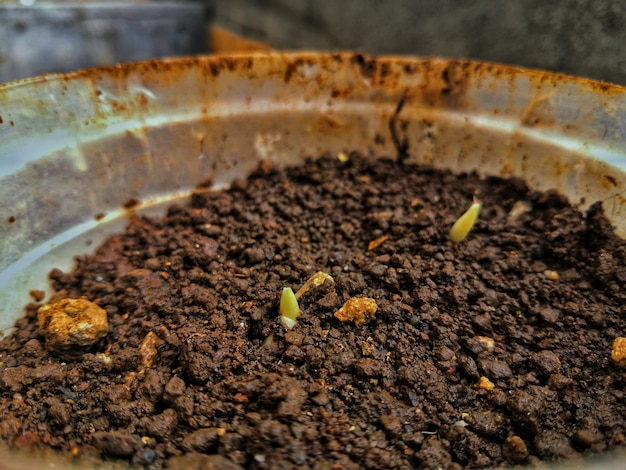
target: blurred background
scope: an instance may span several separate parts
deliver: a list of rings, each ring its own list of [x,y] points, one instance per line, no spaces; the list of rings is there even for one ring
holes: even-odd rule
[[[0,0],[0,83],[45,72],[65,72],[87,67],[154,58],[236,50],[269,49],[356,50],[371,54],[400,54],[468,58],[549,70],[626,85],[626,2],[606,0],[511,0],[308,0],[82,1]]]

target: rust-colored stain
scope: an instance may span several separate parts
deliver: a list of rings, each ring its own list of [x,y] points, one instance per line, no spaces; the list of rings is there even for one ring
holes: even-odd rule
[[[616,178],[610,175],[604,175],[604,179],[611,185],[614,187],[616,187],[618,186],[618,182]]]
[[[304,63],[302,60],[296,60],[289,63],[288,63],[285,69],[284,78],[285,83],[289,83],[294,73],[298,68],[300,66]]]
[[[605,174],[601,174],[596,177],[598,186],[602,188],[606,191],[615,191],[619,187],[620,183],[613,175]]]
[[[116,100],[112,100],[111,99],[110,104],[114,111],[119,112],[123,112],[127,110],[127,107],[125,103],[122,103]]]
[[[331,91],[331,97],[335,99],[338,98],[343,98],[347,97],[350,93],[351,90],[347,88],[336,88]]]
[[[145,108],[148,106],[148,100],[147,96],[143,93],[138,93],[137,96],[137,103],[140,107]]]
[[[374,79],[377,73],[378,69],[379,62],[374,58],[367,57],[361,54],[354,54],[352,57],[352,61],[359,69],[361,74],[366,78],[370,79]]]
[[[127,210],[133,210],[137,208],[141,203],[141,201],[135,198],[130,198],[124,203],[122,207]]]

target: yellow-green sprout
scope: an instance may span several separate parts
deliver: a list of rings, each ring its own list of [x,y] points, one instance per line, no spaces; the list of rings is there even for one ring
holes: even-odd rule
[[[472,229],[483,205],[479,202],[475,200],[474,201],[468,210],[462,215],[459,218],[454,224],[450,230],[449,235],[450,240],[454,243],[458,243],[464,240]]]
[[[298,302],[291,288],[285,286],[281,296],[279,310],[281,323],[290,331],[297,323],[297,319],[300,315],[300,312]]]

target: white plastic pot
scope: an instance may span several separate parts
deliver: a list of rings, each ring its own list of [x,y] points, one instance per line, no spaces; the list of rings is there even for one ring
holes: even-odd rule
[[[476,171],[483,175],[522,176],[536,189],[557,189],[583,209],[600,199],[621,237],[626,234],[626,89],[601,83],[535,71],[457,60],[405,58],[370,58],[356,54],[266,53],[253,55],[219,56],[145,62],[55,76],[43,76],[0,86],[0,329],[9,330],[29,300],[30,289],[47,289],[47,272],[52,268],[71,269],[73,255],[91,251],[102,238],[124,226],[128,200],[140,200],[138,210],[157,210],[189,194],[198,183],[210,180],[217,188],[249,173],[262,159],[286,166],[327,153],[356,150],[372,157],[389,156],[460,171]],[[598,464],[610,469],[614,461]]]

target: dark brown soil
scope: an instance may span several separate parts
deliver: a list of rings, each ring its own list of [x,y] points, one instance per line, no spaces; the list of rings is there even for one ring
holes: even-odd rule
[[[611,362],[613,339],[626,334],[626,244],[614,236],[597,203],[584,217],[557,194],[530,192],[522,181],[454,175],[422,167],[402,166],[386,159],[373,164],[353,154],[345,164],[329,157],[284,171],[264,164],[250,179],[222,192],[198,192],[189,207],[172,207],[164,219],[134,217],[125,233],[108,240],[93,256],[79,257],[72,273],[52,272],[50,276],[58,298],[85,296],[108,311],[110,334],[78,360],[65,362],[47,353],[32,304],[13,335],[0,342],[0,438],[20,448],[43,446],[77,456],[123,460],[146,467],[209,468],[459,468],[509,465],[580,457],[623,446],[626,432],[626,373]],[[278,305],[282,287],[298,288],[320,269],[335,278],[300,298],[301,319],[290,332],[279,323]],[[373,297],[379,306],[375,319],[359,326],[338,321],[333,314],[350,297]],[[447,238],[449,228],[476,196],[484,202],[483,212],[467,240],[454,246]],[[517,201],[531,201],[533,210],[510,221],[509,212]]]

